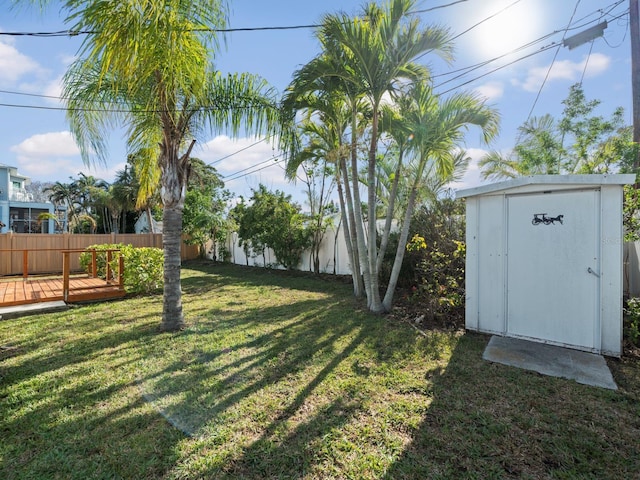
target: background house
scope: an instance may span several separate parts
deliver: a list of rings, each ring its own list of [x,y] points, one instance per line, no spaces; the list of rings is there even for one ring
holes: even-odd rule
[[[67,212],[65,206],[55,206],[50,202],[35,202],[32,195],[26,190],[26,186],[30,184],[30,178],[19,174],[16,167],[0,164],[0,222],[6,226],[0,228],[0,233],[6,233],[10,231],[17,233],[61,233],[67,230]],[[42,218],[41,214],[49,214],[49,218]]]

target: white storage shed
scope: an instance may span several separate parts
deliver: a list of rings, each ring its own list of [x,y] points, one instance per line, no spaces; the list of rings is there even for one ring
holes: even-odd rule
[[[466,198],[466,328],[470,330],[531,340],[614,356],[621,356],[622,330],[622,291],[623,287],[622,226],[623,185],[635,183],[635,175],[545,175],[524,177],[456,192],[457,196]]]

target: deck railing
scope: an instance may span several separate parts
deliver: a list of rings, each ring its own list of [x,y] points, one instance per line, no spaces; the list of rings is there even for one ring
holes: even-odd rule
[[[106,264],[105,287],[110,287],[117,285],[120,290],[124,290],[124,258],[119,249],[100,250],[106,254]],[[91,253],[90,275],[94,278],[98,278],[97,253],[96,249],[85,250],[87,249],[79,249],[77,250],[63,250],[63,292],[64,302],[68,301],[70,286],[70,276],[71,254],[75,253],[79,254],[86,253]],[[114,282],[114,278],[111,265],[113,258],[113,254],[117,252],[118,256],[118,271],[115,278],[118,282]]]
[[[13,255],[21,255],[22,259],[22,269],[21,276],[23,281],[27,281],[30,275],[29,268],[29,261],[30,257],[43,252],[50,255],[57,253],[62,253],[62,266],[61,271],[63,279],[63,284],[62,295],[65,302],[69,300],[70,292],[77,292],[81,290],[103,288],[110,288],[117,287],[118,290],[124,292],[124,258],[119,249],[110,249],[97,251],[94,249],[0,249],[0,259],[4,254]],[[94,284],[87,287],[71,287],[70,278],[73,272],[82,272],[83,270],[77,269],[72,272],[72,258],[73,254],[79,256],[84,253],[91,253],[91,260],[87,273],[91,278],[98,278],[99,274],[98,267],[98,253],[106,254],[105,279],[104,287],[99,287]],[[117,272],[113,272],[113,264],[114,256],[117,256]],[[74,264],[80,264],[76,260]],[[96,298],[101,297],[98,294]]]

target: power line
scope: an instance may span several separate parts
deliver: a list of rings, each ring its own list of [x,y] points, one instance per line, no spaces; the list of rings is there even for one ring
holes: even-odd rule
[[[555,53],[554,54],[552,61],[548,69],[544,79],[542,83],[527,117],[527,121],[530,118],[541,95],[543,89],[547,81],[559,53],[562,44],[559,44]],[[581,0],[577,0],[572,14],[565,30],[562,40],[564,41],[566,34],[570,27],[573,21],[573,19],[576,13]]]
[[[269,164],[257,169],[253,170],[254,168],[265,164],[274,161],[276,165],[280,156],[275,156],[246,168],[233,173],[223,177],[223,180],[228,181],[233,181],[258,172],[271,167],[275,164]]]
[[[454,40],[458,38],[479,26],[484,23],[499,15],[510,8],[521,2],[523,0],[516,0],[500,10],[478,22],[455,36],[450,40]]]
[[[547,45],[536,51],[518,58],[510,62],[495,68],[485,73],[457,85],[445,91],[438,93],[441,95],[448,93],[492,74],[498,71],[521,61],[561,45],[563,44],[556,42],[552,43]],[[614,20],[621,18],[629,14],[627,10],[625,12],[615,17]],[[434,86],[434,88],[439,88],[450,81],[446,81]],[[515,52],[512,51],[498,58],[510,55]],[[475,66],[471,69],[476,70]],[[481,63],[477,65],[483,66]],[[460,78],[462,75],[455,78]],[[559,33],[558,31],[553,33]]]
[[[536,55],[544,52],[554,47],[558,44],[555,42],[534,52],[527,55],[525,55],[505,64],[495,68],[492,70],[455,86],[445,91],[439,93],[439,95],[443,95],[451,92],[461,87],[469,84],[475,81],[483,78],[502,69],[512,65],[526,59]],[[434,89],[439,87],[442,85],[434,85]]]
[[[459,78],[481,67],[536,44],[545,39],[562,31],[555,31],[498,57],[467,67],[437,76],[444,76],[459,72],[465,72],[434,87],[434,89]],[[458,85],[450,89],[440,93],[442,95],[489,75],[508,66],[554,47],[556,42],[531,53]],[[0,103],[0,106],[16,108],[28,108],[50,110],[60,110],[97,111],[117,113],[130,113],[130,110],[122,109],[114,109],[110,110],[102,109],[51,107],[24,105],[8,104]],[[269,165],[252,171],[246,171],[273,160],[277,162],[277,156],[224,177],[228,181],[235,180],[273,166]],[[501,10],[477,23],[454,37],[458,38],[483,23],[503,12],[521,1],[517,0]],[[265,138],[215,161],[209,165],[217,164],[230,157],[248,149],[266,140]],[[274,30],[289,29],[294,27],[261,27],[246,29],[228,29],[228,31]],[[58,97],[0,90],[0,93],[14,94],[46,98],[62,99]],[[459,1],[423,10],[428,11],[451,6],[468,0],[457,0]],[[64,32],[41,32],[27,34],[34,35],[62,34]],[[608,14],[624,1],[621,0],[607,7],[612,7],[605,13]],[[564,31],[565,32],[583,27],[583,25],[570,28],[570,23]],[[312,28],[320,25],[301,25],[294,28]],[[614,20],[626,15],[626,12],[614,18]],[[599,10],[600,14],[605,14],[603,10]],[[588,18],[592,13],[580,19]],[[416,11],[410,13],[419,13],[423,11]],[[148,112],[159,112],[161,110]],[[0,32],[2,34],[8,32]]]
[[[408,12],[408,14],[414,14],[425,13],[445,8],[469,1],[467,0],[458,0],[447,4],[436,6],[424,9],[411,11],[412,12]]]
[[[231,157],[244,151],[257,145],[266,141],[268,137],[266,137],[253,143],[236,151],[226,155],[208,164],[212,166],[219,163],[226,159]]]
[[[297,24],[299,25],[277,26],[245,27],[229,28],[208,28],[204,27],[200,28],[184,29],[183,32],[220,33],[246,32],[263,31],[276,31],[291,30],[321,28],[323,24]],[[60,30],[56,31],[34,32],[0,32],[0,35],[7,36],[20,36],[43,37],[47,38],[52,37],[72,37],[82,35],[96,34],[100,31],[90,30]],[[408,12],[408,14],[415,14],[428,12],[449,7],[469,0],[457,0],[448,4],[441,5],[425,9]]]

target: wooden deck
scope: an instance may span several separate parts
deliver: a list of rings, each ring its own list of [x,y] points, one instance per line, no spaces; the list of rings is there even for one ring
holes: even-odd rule
[[[69,303],[93,301],[123,297],[125,293],[124,289],[117,283],[109,283],[98,278],[93,278],[86,275],[69,276],[69,292],[65,300],[63,290],[64,284],[63,277],[52,277],[40,278],[31,276],[27,279],[0,279],[0,307],[20,305],[62,300]]]

